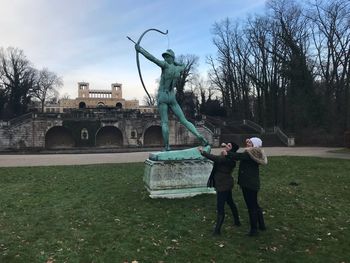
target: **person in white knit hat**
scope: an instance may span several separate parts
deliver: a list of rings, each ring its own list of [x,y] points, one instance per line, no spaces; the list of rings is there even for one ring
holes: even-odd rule
[[[260,138],[256,137],[252,137],[252,138],[248,139],[247,138],[248,144],[250,140],[251,143],[253,148],[254,147],[262,147],[262,140]]]
[[[262,140],[257,137],[253,137],[246,140],[246,147],[243,153],[232,152],[228,153],[227,157],[233,161],[240,161],[239,169],[238,174],[238,184],[240,185],[248,211],[250,223],[250,230],[248,234],[250,236],[254,236],[258,234],[258,225],[260,230],[264,231],[266,228],[263,216],[262,208],[258,205],[258,192],[260,189],[259,165],[267,165],[267,158],[262,148]]]

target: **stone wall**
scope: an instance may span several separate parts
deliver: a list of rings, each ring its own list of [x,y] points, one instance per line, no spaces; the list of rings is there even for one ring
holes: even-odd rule
[[[152,146],[162,146],[161,123],[158,115],[150,114],[128,113],[122,112],[112,116],[84,115],[84,119],[81,115],[74,116],[62,114],[34,114],[30,117],[12,124],[10,122],[0,124],[0,150],[9,149],[43,149],[48,146],[44,144],[49,131],[56,127],[63,127],[70,132],[75,142],[76,147],[96,147],[96,136],[106,134],[102,132],[108,129],[117,131],[122,142],[121,145],[111,145],[111,147],[140,147],[144,146],[144,140],[146,136],[151,135],[160,141]],[[192,134],[174,118],[170,117],[169,124],[169,139],[170,145],[196,145],[200,144],[196,137]],[[205,127],[197,126],[198,131],[214,146],[218,146],[220,140],[210,130]],[[57,133],[53,133],[49,136],[60,136],[59,129]],[[149,133],[153,126],[153,135]],[[103,146],[108,147],[108,144]]]
[[[10,143],[10,139],[8,130],[8,126],[7,122],[4,122],[0,121],[0,149],[4,149],[9,148]]]
[[[33,122],[30,120],[26,120],[25,122],[14,125],[3,127],[0,132],[2,140],[3,143],[4,141],[4,145],[0,145],[6,148],[15,148],[13,149],[28,148],[33,147],[33,132],[32,134],[33,126]]]

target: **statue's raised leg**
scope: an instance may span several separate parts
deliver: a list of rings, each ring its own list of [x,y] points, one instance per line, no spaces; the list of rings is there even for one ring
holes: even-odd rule
[[[171,108],[174,113],[179,119],[180,123],[182,124],[193,134],[200,140],[202,145],[205,146],[209,145],[208,141],[200,134],[192,123],[187,120],[181,108],[178,103],[171,105]]]

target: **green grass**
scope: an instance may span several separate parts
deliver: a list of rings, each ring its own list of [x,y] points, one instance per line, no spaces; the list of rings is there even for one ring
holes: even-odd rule
[[[259,196],[261,205],[265,210],[265,218],[268,230],[257,237],[247,237],[248,225],[247,213],[240,190],[235,185],[233,193],[237,203],[242,221],[242,226],[238,228],[231,225],[232,217],[228,212],[222,231],[222,237],[216,238],[211,236],[215,218],[215,195],[203,195],[186,199],[169,200],[163,199],[149,199],[142,180],[144,164],[140,163],[126,164],[16,168],[0,168],[0,262],[131,262],[135,260],[139,262],[302,262],[350,262],[349,242],[350,238],[350,161],[333,159],[286,157],[270,157],[268,166],[261,168],[262,189]],[[291,185],[291,181],[299,185]]]
[[[329,152],[334,153],[346,154],[350,154],[350,148],[341,148],[343,149],[329,151]]]

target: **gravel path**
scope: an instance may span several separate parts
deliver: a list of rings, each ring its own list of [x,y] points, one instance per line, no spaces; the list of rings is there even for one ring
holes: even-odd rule
[[[100,153],[78,154],[39,154],[35,155],[29,154],[8,154],[0,155],[0,167],[9,167],[32,166],[41,166],[64,165],[75,165],[90,164],[113,163],[145,162],[143,161],[148,158],[150,152],[130,152],[126,153]],[[342,148],[314,147],[266,147],[264,150],[268,156],[310,156],[330,158],[350,159],[350,154],[342,153],[335,153],[329,152]],[[215,155],[219,153],[220,149],[217,148],[212,151]]]

